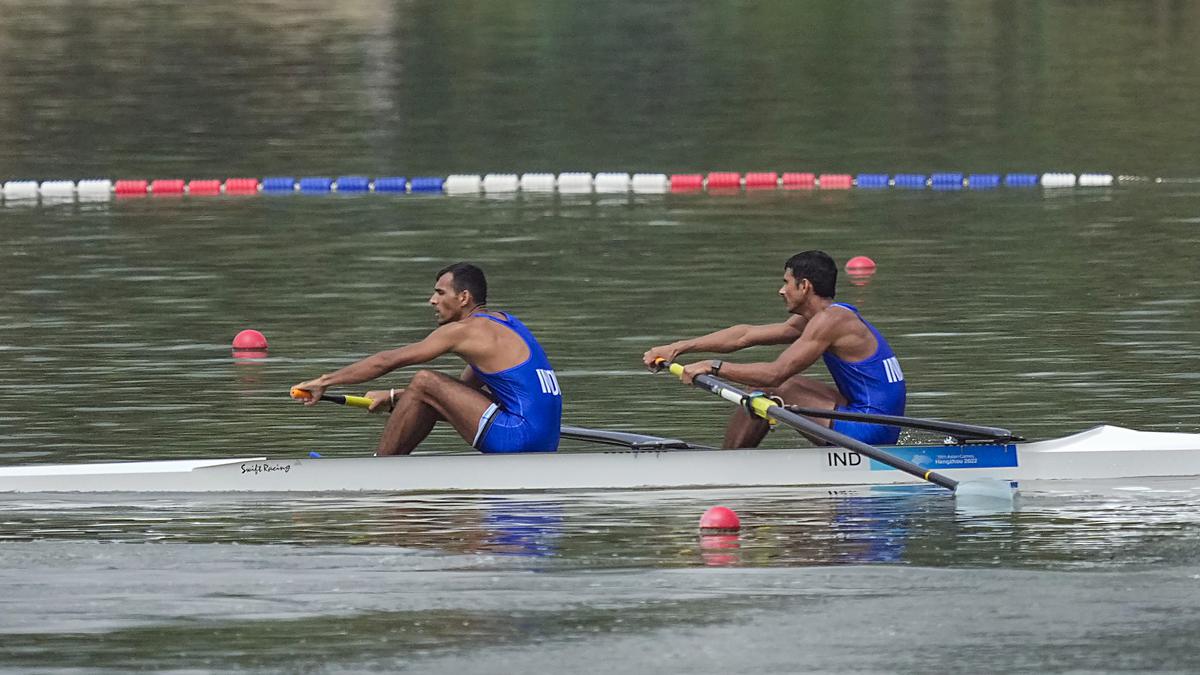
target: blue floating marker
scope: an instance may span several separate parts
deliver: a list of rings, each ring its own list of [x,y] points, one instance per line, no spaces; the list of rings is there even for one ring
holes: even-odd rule
[[[962,189],[963,183],[963,174],[959,173],[935,173],[930,176],[931,185],[933,189],[940,190],[958,190]]]
[[[440,177],[415,177],[411,179],[410,188],[412,192],[442,192],[444,179]]]
[[[294,177],[264,177],[261,182],[261,188],[263,192],[293,192],[295,189],[295,181]]]
[[[1038,184],[1038,174],[1014,173],[1006,174],[1004,181],[1006,186],[1011,187],[1036,187]]]
[[[321,456],[319,452],[315,451],[310,451],[308,456],[311,458],[320,458]]]
[[[1000,176],[997,174],[970,174],[967,180],[969,189],[992,189],[997,188],[1000,184]]]
[[[328,192],[332,190],[333,180],[327,177],[302,177],[299,181],[299,187],[300,191],[305,193]]]
[[[368,177],[364,176],[342,176],[337,178],[336,183],[337,192],[367,192],[370,188],[370,181]]]
[[[855,180],[857,188],[868,189],[877,189],[889,187],[889,176],[886,174],[858,174]]]
[[[376,177],[374,187],[375,192],[402,193],[407,192],[407,179],[404,177]]]
[[[925,189],[927,180],[924,174],[896,174],[894,178],[895,187],[911,189]]]

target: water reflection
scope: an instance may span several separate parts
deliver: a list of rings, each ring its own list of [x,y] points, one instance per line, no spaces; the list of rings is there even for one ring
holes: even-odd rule
[[[920,487],[861,490],[840,494],[826,490],[638,493],[548,493],[536,495],[468,495],[395,498],[384,496],[273,499],[224,497],[142,498],[123,504],[83,497],[4,498],[5,523],[0,524],[0,541],[66,540],[144,542],[335,545],[348,544],[429,552],[435,555],[539,560],[538,567],[570,568],[716,566],[802,566],[888,564],[1033,567],[1139,563],[1151,559],[1183,559],[1200,541],[1200,487],[1171,481],[1144,489],[1056,485],[1053,491],[1025,489],[1019,512],[966,514],[944,490]],[[742,531],[736,535],[697,535],[695,520],[716,495],[742,515]]]
[[[563,505],[554,502],[530,503],[512,503],[501,502],[489,504],[484,510],[482,528],[488,535],[479,550],[505,554],[533,557],[545,557],[557,554],[557,541],[562,536],[563,524]]]
[[[701,534],[699,538],[699,547],[702,560],[706,566],[722,567],[739,565],[742,561],[740,554],[740,536],[736,534]]]
[[[874,269],[867,271],[858,271],[860,270],[847,271],[847,278],[853,286],[866,286],[873,278],[875,273]]]
[[[290,515],[298,537],[339,537],[346,543],[360,545],[389,546],[432,551],[448,555],[494,555],[539,558],[558,554],[558,542],[563,533],[563,504],[553,501],[537,501],[482,496],[469,498],[431,499],[386,499],[380,504],[363,508],[297,509]]]
[[[849,497],[836,500],[830,523],[832,535],[840,538],[848,545],[840,557],[841,561],[870,563],[887,562],[901,562],[910,530],[912,504],[888,505],[884,507],[885,501],[875,497]],[[903,497],[899,499],[923,499],[922,495]]]

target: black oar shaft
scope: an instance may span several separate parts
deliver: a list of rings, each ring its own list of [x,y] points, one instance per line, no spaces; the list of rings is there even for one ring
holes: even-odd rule
[[[957,481],[911,462],[889,454],[879,449],[826,427],[777,405],[765,405],[761,403],[754,409],[761,410],[766,414],[796,429],[828,443],[854,451],[896,469],[953,491],[958,485]],[[693,379],[694,384],[732,401],[744,403],[751,398],[750,394],[708,374],[700,375]],[[671,372],[679,374],[674,367]]]
[[[907,460],[887,453],[865,443],[819,424],[779,406],[770,406],[766,412],[780,421],[807,432],[830,443],[852,450],[887,465],[951,490],[957,488],[957,481],[927,469]]]

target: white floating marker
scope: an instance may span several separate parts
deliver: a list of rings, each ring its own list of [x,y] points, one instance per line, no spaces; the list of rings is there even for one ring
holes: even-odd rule
[[[3,186],[3,194],[6,199],[11,200],[26,200],[37,199],[39,187],[37,181],[8,181]]]
[[[669,188],[669,179],[665,174],[657,173],[639,173],[632,176],[632,188],[635,193],[650,194],[658,194],[667,192]]]
[[[1040,184],[1045,188],[1075,187],[1076,182],[1076,176],[1072,173],[1046,173],[1041,176]]]
[[[525,192],[552,192],[555,190],[556,178],[554,174],[550,173],[527,173],[522,175],[520,182],[520,189]]]
[[[558,174],[557,188],[560,193],[575,194],[591,193],[593,189],[593,180],[592,173],[574,172]]]
[[[111,181],[107,179],[87,179],[89,180],[79,180],[76,187],[79,200],[84,201],[105,201],[111,198],[113,190],[113,185]]]
[[[482,186],[482,181],[480,175],[471,175],[455,174],[447,177],[444,182],[443,187],[446,194],[457,194],[480,193]]]
[[[43,197],[54,199],[70,199],[74,198],[76,189],[74,181],[64,180],[54,180],[52,181],[43,181],[40,187],[40,191]]]
[[[1109,174],[1095,174],[1085,173],[1078,176],[1078,185],[1082,187],[1105,187],[1113,185],[1114,181],[1114,177]]]
[[[483,190],[489,193],[515,192],[518,190],[519,182],[517,174],[487,174],[484,178],[482,184]]]
[[[626,173],[603,172],[595,174],[594,183],[594,188],[597,193],[619,193],[628,192],[630,188],[630,175]]]

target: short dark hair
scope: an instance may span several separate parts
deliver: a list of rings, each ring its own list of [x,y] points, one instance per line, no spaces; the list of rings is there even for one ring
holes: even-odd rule
[[[831,256],[821,250],[809,250],[794,255],[785,262],[785,269],[790,270],[797,284],[806,278],[810,281],[816,294],[823,298],[833,299],[836,293],[837,267]]]
[[[467,290],[477,304],[487,304],[487,283],[483,270],[472,264],[464,262],[457,262],[441,269],[435,277],[435,281],[449,272],[452,276],[452,284],[456,293]]]

